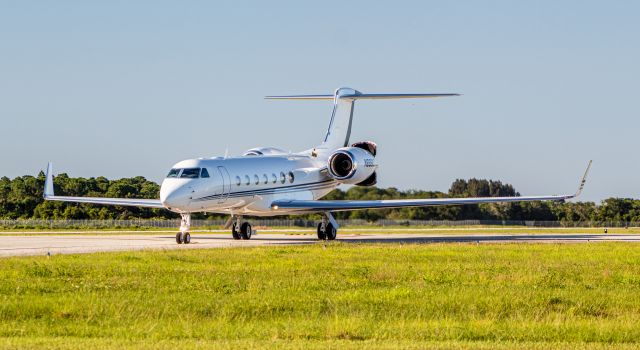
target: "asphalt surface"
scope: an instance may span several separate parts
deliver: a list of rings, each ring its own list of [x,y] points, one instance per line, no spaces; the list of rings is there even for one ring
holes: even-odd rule
[[[309,244],[319,243],[314,234],[294,235],[261,233],[256,235],[250,240],[233,240],[229,234],[214,234],[193,232],[191,244],[176,244],[174,235],[166,233],[150,234],[121,234],[117,235],[97,234],[92,235],[79,233],[60,235],[52,234],[20,235],[4,234],[0,235],[0,256],[12,256],[87,253],[114,251],[126,251],[150,249],[162,250],[169,249],[190,249],[284,245]],[[337,241],[349,243],[373,243],[377,244],[390,243],[424,244],[431,243],[528,243],[581,243],[611,241],[640,242],[640,234],[589,234],[568,232],[559,234],[537,234],[533,235],[501,233],[497,234],[478,234],[454,235],[387,233],[361,234],[345,233],[338,235]]]

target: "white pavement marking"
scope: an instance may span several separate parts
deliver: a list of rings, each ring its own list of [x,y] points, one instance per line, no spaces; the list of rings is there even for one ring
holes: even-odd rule
[[[198,234],[192,235],[192,243],[187,245],[178,245],[175,241],[175,236],[165,234],[121,235],[14,235],[0,235],[0,256],[11,256],[86,253],[113,251],[123,251],[153,249],[159,250],[172,249],[191,249],[277,245],[310,244],[318,242],[315,235],[262,234],[255,236],[250,240],[233,240],[229,235],[211,234]],[[524,242],[565,243],[580,243],[610,241],[640,242],[640,234],[607,234],[561,233],[563,234],[540,234],[532,235],[510,234],[466,235],[395,234],[343,234],[338,236],[338,242],[353,243],[496,243],[520,243]]]

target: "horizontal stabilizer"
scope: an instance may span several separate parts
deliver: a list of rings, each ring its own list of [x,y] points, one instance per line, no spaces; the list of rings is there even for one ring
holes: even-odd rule
[[[265,96],[265,99],[295,100],[333,100],[334,98],[354,100],[365,99],[398,99],[421,98],[430,98],[445,97],[460,96],[460,94],[453,93],[433,94],[372,94],[354,93],[356,94],[326,95],[293,95],[271,96]]]
[[[315,148],[314,154],[318,154],[317,151],[322,150],[329,152],[341,147],[348,146],[350,137],[355,100],[397,99],[405,99],[428,98],[459,96],[459,94],[451,93],[444,93],[426,94],[422,93],[382,94],[375,94],[363,93],[354,89],[344,87],[335,90],[333,94],[292,95],[266,96],[265,99],[289,100],[332,100],[334,106],[329,126],[322,144]]]
[[[283,95],[281,96],[266,96],[263,98],[268,99],[272,99],[293,100],[332,100],[334,99],[334,95]]]

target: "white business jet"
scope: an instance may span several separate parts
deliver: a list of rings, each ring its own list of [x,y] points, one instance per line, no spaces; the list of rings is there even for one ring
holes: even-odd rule
[[[244,220],[244,216],[270,216],[322,212],[322,220],[317,227],[317,237],[322,240],[335,240],[339,226],[331,213],[337,211],[390,208],[506,202],[543,201],[560,201],[576,197],[581,193],[590,167],[590,162],[575,194],[542,196],[386,200],[319,200],[341,184],[371,186],[376,184],[377,172],[376,156],[377,148],[375,143],[368,141],[349,143],[355,100],[373,99],[430,98],[454,96],[459,94],[367,94],[348,88],[340,88],[332,95],[313,95],[267,96],[266,99],[333,100],[333,110],[330,122],[322,143],[313,148],[296,154],[272,147],[261,147],[248,150],[242,156],[189,159],[178,162],[169,171],[161,186],[159,199],[139,199],[55,196],[54,191],[51,162],[47,170],[44,195],[46,200],[138,207],[163,208],[180,214],[182,218],[180,230],[176,235],[176,243],[190,243],[190,214],[198,212],[230,214],[226,227],[230,227],[233,239],[250,239],[253,232],[250,223]]]

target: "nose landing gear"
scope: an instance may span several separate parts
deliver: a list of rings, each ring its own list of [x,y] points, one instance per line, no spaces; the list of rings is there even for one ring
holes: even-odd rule
[[[189,244],[191,240],[190,233],[188,232],[178,232],[176,235],[176,242],[179,244],[183,244],[181,243],[188,244]]]
[[[181,231],[176,234],[176,243],[179,244],[189,244],[191,241],[190,233],[189,233],[191,221],[190,214],[186,213],[188,214],[181,214],[181,223],[180,230]]]

